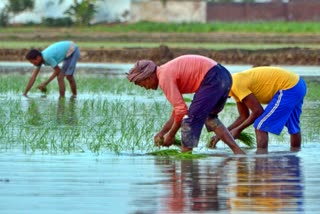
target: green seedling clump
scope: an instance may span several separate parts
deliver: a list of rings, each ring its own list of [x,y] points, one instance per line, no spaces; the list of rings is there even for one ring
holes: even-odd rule
[[[255,143],[255,139],[253,135],[249,133],[243,132],[242,131],[237,139],[250,148],[253,148]]]
[[[43,87],[45,88],[37,88],[42,92],[40,93],[47,94],[48,90],[47,91],[47,87]]]
[[[163,140],[164,142],[163,136],[162,138],[158,138],[155,143],[157,146],[162,146],[163,144]],[[180,147],[181,145],[181,140],[177,138],[175,138],[173,145],[178,146]]]
[[[187,160],[193,159],[206,158],[207,156],[208,155],[200,154],[192,154],[191,152],[187,152],[183,153],[178,150],[174,149],[164,149],[166,150],[161,150],[148,153],[149,155],[165,157],[174,158],[172,159]]]

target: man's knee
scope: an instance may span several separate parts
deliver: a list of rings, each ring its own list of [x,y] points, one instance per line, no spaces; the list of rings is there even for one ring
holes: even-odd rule
[[[208,132],[214,131],[214,130],[222,125],[223,125],[221,121],[216,117],[214,118],[207,118],[205,122],[205,126],[206,126]]]
[[[187,148],[192,148],[197,146],[198,145],[199,137],[197,133],[195,133],[194,127],[192,127],[190,123],[187,120],[186,122],[186,118],[184,118],[181,124],[181,129],[182,141],[182,145]]]
[[[66,75],[67,80],[70,81],[74,81],[73,75]]]

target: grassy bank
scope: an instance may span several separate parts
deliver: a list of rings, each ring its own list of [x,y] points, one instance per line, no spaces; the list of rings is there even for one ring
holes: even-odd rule
[[[15,49],[26,48],[44,48],[55,41],[62,40],[73,40],[82,48],[92,49],[105,48],[153,48],[162,45],[166,45],[172,48],[215,49],[214,50],[230,49],[234,48],[251,50],[264,49],[293,48],[293,47],[320,49],[320,22],[278,22],[225,22],[203,23],[160,23],[148,22],[113,24],[101,24],[88,27],[48,27],[39,25],[25,26],[13,26],[4,28],[0,28],[0,48],[11,48]]]
[[[60,30],[62,29],[66,32],[74,33],[79,32],[89,32],[93,33],[102,32],[116,32],[120,33],[139,32],[152,32],[189,33],[208,33],[212,32],[253,33],[311,33],[309,34],[320,33],[320,22],[290,22],[280,21],[272,22],[223,22],[201,23],[165,23],[145,22],[141,22],[129,24],[123,24],[95,25],[88,27],[81,27],[59,28]],[[37,25],[31,26],[21,26],[0,28],[0,33],[15,33],[19,32],[24,33],[31,33],[41,31],[53,32],[56,28]]]
[[[180,24],[170,23],[160,23],[144,22],[140,22],[135,24],[122,25],[106,26],[95,26],[90,29],[95,31],[118,32],[196,32],[200,33],[219,32],[240,32],[244,33],[247,32],[270,33],[320,33],[320,22],[224,22],[202,23],[184,23]]]
[[[148,48],[156,48],[162,45],[166,45],[171,48],[179,48],[202,49],[217,50],[232,49],[236,48],[249,50],[268,49],[272,49],[292,47],[305,48],[320,48],[320,44],[307,44],[303,43],[295,44],[288,43],[280,44],[275,44],[245,43],[241,44],[237,43],[196,43],[175,42],[177,43],[169,42],[117,42],[97,41],[99,42],[91,41],[79,41],[72,39],[83,49],[90,49],[113,48],[141,48],[139,47]],[[42,49],[50,45],[54,41],[6,41],[4,42],[0,42],[0,48],[10,49],[33,48],[38,48]]]

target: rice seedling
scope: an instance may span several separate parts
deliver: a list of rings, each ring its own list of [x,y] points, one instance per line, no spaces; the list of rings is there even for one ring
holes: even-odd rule
[[[253,134],[245,132],[241,132],[237,139],[250,148],[253,148],[255,144],[255,136]]]
[[[0,89],[0,116],[2,120],[0,127],[1,140],[0,150],[19,149],[26,153],[43,152],[41,153],[69,154],[75,152],[91,152],[97,154],[111,151],[117,154],[124,152],[137,153],[159,152],[170,153],[170,149],[161,149],[155,152],[153,137],[162,127],[170,115],[172,108],[160,91],[149,91],[134,87],[125,78],[113,77],[103,77],[83,76],[79,77],[81,87],[79,87],[79,97],[75,100],[67,99],[58,99],[58,89],[57,84],[50,84],[45,99],[37,90],[31,91],[31,98],[27,99],[21,96],[22,92],[21,85],[25,85],[28,79],[25,75],[21,76],[15,75],[5,75],[0,77],[1,84]],[[301,119],[304,134],[309,140],[318,141],[319,134],[318,105],[316,101],[317,96],[313,96],[311,100],[307,99],[303,114],[307,116]],[[235,105],[226,105],[224,110],[218,115],[225,124],[231,123],[237,115]],[[207,133],[204,128],[199,141],[200,148],[213,133]],[[254,146],[251,136],[247,134],[242,138],[238,138],[249,147]],[[179,159],[197,158],[194,153],[191,158],[179,152],[170,156]],[[176,138],[175,145],[180,147],[179,132]],[[287,141],[287,136],[283,135],[278,141]]]
[[[146,153],[149,155],[157,156],[162,157],[176,159],[180,160],[184,160],[197,159],[209,157],[207,155],[201,154],[194,154],[190,152],[187,152],[183,153],[178,150],[174,149],[163,149],[165,150],[160,150],[152,152]]]

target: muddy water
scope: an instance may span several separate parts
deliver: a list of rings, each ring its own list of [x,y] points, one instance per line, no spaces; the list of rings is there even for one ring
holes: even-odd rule
[[[256,155],[254,149],[248,149],[246,156],[234,156],[223,145],[218,144],[218,150],[210,151],[200,149],[195,152],[206,153],[209,157],[196,160],[176,160],[146,155],[142,153],[136,154],[122,152],[118,155],[105,152],[98,155],[90,152],[65,154],[49,154],[37,153],[27,154],[18,149],[1,149],[0,158],[0,213],[117,213],[160,213],[268,213],[317,213],[320,209],[320,205],[318,201],[320,197],[320,164],[319,155],[320,147],[319,101],[307,101],[304,106],[304,111],[301,121],[304,140],[301,151],[289,151],[288,144],[288,136],[276,139],[271,138],[268,154]],[[105,99],[98,95],[84,94],[77,97],[79,104],[88,100]],[[294,67],[292,71],[300,70],[312,72],[305,76],[317,76],[319,69],[311,67],[302,69]],[[112,71],[121,73],[127,69],[126,65],[113,65]],[[243,66],[230,66],[232,71],[243,70]],[[5,95],[1,100],[1,106],[6,107]],[[19,95],[10,98],[20,100]],[[109,95],[108,100],[113,100]]]

